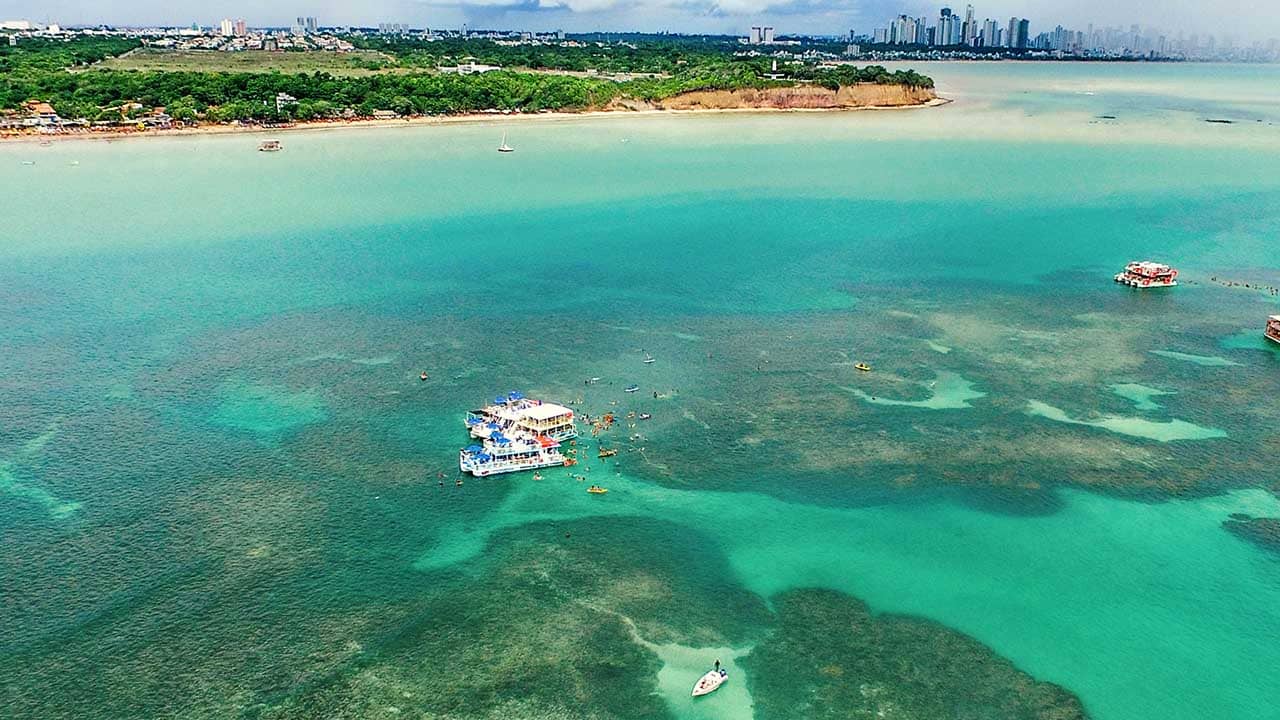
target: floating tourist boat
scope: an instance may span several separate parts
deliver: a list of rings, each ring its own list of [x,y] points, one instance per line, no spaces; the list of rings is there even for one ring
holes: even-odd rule
[[[656,359],[652,357],[649,353],[646,352],[644,358],[642,362],[645,364],[652,364],[656,362]]]
[[[628,385],[628,386],[624,388],[624,392],[629,393],[633,393],[639,391],[639,385]]]
[[[864,363],[859,363],[855,365],[856,369],[863,372],[869,372],[873,369],[868,364]]]
[[[723,669],[711,670],[700,678],[693,688],[692,693],[693,698],[709,694],[717,689],[724,683],[727,678],[727,671]]]
[[[609,449],[601,448],[598,453],[598,458],[602,458],[601,459],[614,456],[618,453],[617,449]]]
[[[265,140],[260,143],[258,147],[258,151],[263,152],[277,152],[282,150],[282,144],[277,140]]]
[[[651,419],[652,415],[649,413],[642,413],[638,416],[640,420],[646,420]]]
[[[1167,265],[1150,261],[1136,261],[1128,263],[1124,270],[1113,277],[1115,281],[1132,287],[1143,288],[1149,288],[1172,287],[1178,284],[1176,280],[1179,271]]]
[[[429,377],[427,372],[423,371],[424,372],[421,372],[419,377],[421,381],[426,381]]]
[[[1271,315],[1268,319],[1264,335],[1267,339],[1280,344],[1280,315]]]
[[[503,153],[509,153],[514,152],[514,148],[507,144],[507,135],[504,131],[500,146],[498,148],[498,152]]]
[[[587,493],[596,494],[607,494],[608,490],[599,486],[593,485],[587,489]]]
[[[461,471],[478,477],[558,466],[568,466],[574,462],[565,456],[559,450],[560,444],[553,439],[543,436],[530,436],[508,437],[500,433],[494,433],[480,445],[471,445],[459,452],[459,466]]]
[[[569,440],[577,436],[574,411],[562,405],[525,397],[522,393],[512,391],[506,395],[496,397],[493,403],[482,408],[469,411],[465,421],[471,436],[477,439],[486,439],[497,431],[511,436],[524,435],[545,436],[557,441]]]

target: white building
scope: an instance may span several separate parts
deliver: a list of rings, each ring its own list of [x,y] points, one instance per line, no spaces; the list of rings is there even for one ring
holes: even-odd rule
[[[221,19],[220,28],[220,34],[225,37],[231,37],[234,32],[234,25],[232,20],[228,18]]]

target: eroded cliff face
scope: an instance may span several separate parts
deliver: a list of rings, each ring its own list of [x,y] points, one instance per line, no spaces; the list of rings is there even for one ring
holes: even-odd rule
[[[860,84],[851,86],[843,86],[837,91],[815,86],[780,88],[687,92],[656,103],[652,107],[675,110],[720,109],[834,109],[868,107],[900,107],[921,105],[936,99],[935,91],[927,88],[915,88],[899,85]]]

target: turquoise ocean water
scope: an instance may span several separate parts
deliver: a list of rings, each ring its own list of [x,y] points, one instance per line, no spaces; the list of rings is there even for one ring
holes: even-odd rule
[[[1260,340],[1265,316],[1280,312],[1280,135],[1280,69],[1242,66],[1067,64],[924,64],[952,105],[905,112],[606,117],[287,133],[282,154],[255,153],[256,135],[0,145],[6,237],[0,245],[0,658],[8,717],[840,717],[853,706],[888,717],[1047,717],[1267,718],[1280,691],[1280,546],[1255,519],[1280,517],[1280,352]],[[453,482],[464,410],[511,388],[574,403],[584,412],[650,412],[654,418],[583,442],[584,476],[611,489],[597,498],[566,472]],[[1184,285],[1168,292],[1130,292],[1109,279],[1126,261],[1149,257],[1177,265]],[[716,657],[733,671],[725,689],[695,705],[687,690]],[[593,459],[599,442],[623,450],[607,464]],[[505,127],[516,154],[493,152]]]

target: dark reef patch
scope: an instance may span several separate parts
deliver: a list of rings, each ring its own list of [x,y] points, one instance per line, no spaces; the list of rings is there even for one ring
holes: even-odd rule
[[[855,717],[1010,720],[1073,720],[1087,717],[1079,698],[1055,685],[1035,680],[977,641],[937,623],[919,618],[894,615],[873,615],[863,602],[833,591],[807,589],[788,592],[775,599],[778,629],[740,662],[747,668],[758,720],[827,719]]]
[[[1261,548],[1280,555],[1280,518],[1264,517],[1255,517],[1238,513],[1223,522],[1223,527],[1239,537]]]
[[[360,718],[383,714],[391,707],[412,717],[665,718],[671,714],[655,690],[659,660],[635,639],[636,632],[649,641],[693,644],[739,643],[758,636],[773,620],[763,601],[735,584],[723,557],[710,538],[684,527],[631,518],[596,518],[564,523],[538,523],[509,530],[493,538],[475,577],[450,576],[416,614],[369,647],[343,671],[274,703],[263,718]],[[704,552],[684,554],[675,548],[702,547]]]

